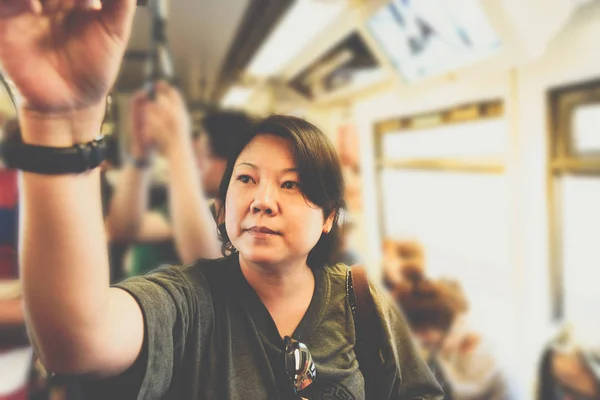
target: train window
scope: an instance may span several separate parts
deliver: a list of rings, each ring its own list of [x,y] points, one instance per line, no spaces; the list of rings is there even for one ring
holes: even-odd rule
[[[600,177],[588,176],[574,176],[568,175],[561,178],[560,186],[562,223],[562,264],[564,268],[564,317],[575,323],[589,322],[590,310],[596,315],[596,310],[600,310],[600,295],[598,291],[598,282],[600,282],[600,271],[598,267],[600,260],[600,248],[597,243],[600,236]]]
[[[377,135],[376,160],[379,168],[403,168],[424,170],[424,169],[478,172],[504,172],[504,157],[507,151],[508,139],[506,122],[503,116],[503,105],[501,101],[494,100],[475,104],[470,104],[442,110],[382,121],[376,124],[375,129]]]
[[[600,249],[597,244],[597,239],[600,235],[600,138],[598,131],[600,120],[600,80],[550,90],[548,96],[550,119],[550,144],[548,176],[550,213],[549,217],[550,235],[551,288],[554,316],[556,320],[564,319],[581,322],[590,317],[588,311],[600,308],[600,297],[596,288],[600,273],[597,268],[600,257]]]
[[[514,325],[514,309],[512,303],[514,283],[510,281],[513,267],[510,258],[510,190],[509,181],[504,172],[504,156],[507,150],[508,130],[500,101],[432,112],[425,115],[399,118],[378,123],[376,144],[379,186],[381,236],[386,239],[405,238],[417,240],[424,246],[427,271],[432,275],[457,279],[463,286],[471,301],[471,318],[496,343],[511,343],[505,339],[511,335]]]
[[[466,122],[458,125],[445,125],[406,132],[396,135],[386,135],[384,139],[384,156],[396,159],[431,158],[451,158],[458,157],[463,158],[502,157],[506,154],[508,142],[507,127],[504,119],[499,119]]]
[[[480,325],[495,343],[506,343],[513,316],[507,299],[513,298],[511,281],[512,271],[510,259],[509,226],[506,222],[509,218],[508,181],[503,175],[494,175],[454,172],[384,170],[381,175],[385,218],[384,227],[387,238],[415,238],[424,246],[427,270],[431,275],[456,279],[461,283],[471,301],[471,316],[474,323]],[[489,315],[496,317],[489,321]]]
[[[574,152],[580,155],[597,156],[600,154],[600,135],[597,128],[600,127],[600,102],[595,104],[585,105],[578,107],[574,111],[573,122],[571,131],[573,140],[573,148]]]

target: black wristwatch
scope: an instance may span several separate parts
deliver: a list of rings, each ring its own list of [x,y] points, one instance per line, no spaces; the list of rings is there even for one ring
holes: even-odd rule
[[[0,143],[0,157],[8,168],[16,169],[28,172],[50,175],[71,174],[81,173],[96,168],[103,162],[107,155],[107,142],[102,134],[90,142],[81,144],[76,144],[70,147],[50,147],[26,144],[20,141],[10,140]]]

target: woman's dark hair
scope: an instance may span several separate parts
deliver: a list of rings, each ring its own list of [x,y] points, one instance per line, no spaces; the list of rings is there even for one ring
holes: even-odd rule
[[[334,219],[331,231],[327,234],[322,234],[319,240],[308,256],[307,264],[313,268],[335,263],[341,241],[341,235],[340,228],[337,222],[340,211],[344,206],[344,183],[339,160],[336,150],[326,135],[315,126],[301,118],[279,115],[272,115],[257,123],[253,128],[247,140],[239,144],[234,157],[230,157],[219,188],[218,196],[223,205],[219,211],[219,235],[223,243],[223,255],[227,256],[236,251],[230,241],[226,231],[224,222],[225,200],[235,164],[240,153],[253,138],[261,134],[271,134],[286,139],[291,145],[296,165],[299,172],[300,187],[306,200],[322,209],[325,220],[334,213]]]
[[[395,287],[394,295],[400,307],[403,311],[411,328],[415,330],[436,329],[447,331],[457,316],[468,309],[468,304],[461,287],[457,282],[446,280],[432,280],[425,277],[422,269],[414,268],[404,268],[403,273],[403,281]]]

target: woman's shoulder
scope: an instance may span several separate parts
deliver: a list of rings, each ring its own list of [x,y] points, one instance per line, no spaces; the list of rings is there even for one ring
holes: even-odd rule
[[[195,281],[202,280],[206,280],[212,285],[217,284],[220,282],[226,283],[227,279],[233,276],[236,270],[240,270],[237,257],[231,256],[213,259],[199,259],[189,264],[175,267],[185,278]]]
[[[364,271],[367,279],[370,291],[374,297],[379,298],[382,294],[384,295],[388,294],[383,289],[378,281],[374,280],[368,269],[363,265],[358,264],[350,266],[343,263],[336,263],[324,267],[325,273],[335,282],[346,283],[349,276],[352,279],[358,279],[354,273],[350,274],[353,271],[359,268]]]
[[[118,287],[125,287],[134,286],[145,282],[158,284],[161,286],[167,282],[179,286],[184,286],[193,287],[209,285],[211,281],[226,277],[227,275],[235,265],[231,257],[225,257],[216,259],[199,259],[189,264],[180,265],[164,264],[153,270],[145,274],[131,277],[115,285]]]
[[[162,307],[170,301],[178,308],[187,307],[200,307],[208,313],[212,313],[212,306],[214,299],[220,297],[220,293],[225,292],[226,285],[232,268],[235,264],[230,258],[197,260],[187,265],[163,265],[147,274],[129,278],[113,286],[126,291],[131,294],[146,311]]]
[[[190,271],[197,270],[208,270],[216,268],[221,268],[236,265],[238,259],[236,255],[229,256],[217,258],[201,258],[196,260],[189,264],[185,265],[179,266],[182,270],[186,270]]]
[[[325,265],[324,269],[327,274],[337,276],[341,276],[345,277],[350,269],[351,269],[351,267],[343,263],[337,263],[335,264]]]
[[[324,267],[325,271],[330,274],[335,275],[341,275],[346,276],[350,270],[361,268],[366,271],[368,275],[370,279],[371,274],[370,275],[369,270],[364,264],[353,264],[351,265],[341,262],[333,264],[330,264]],[[372,281],[372,279],[368,280]]]
[[[355,292],[355,280],[366,278],[368,287],[371,297],[376,304],[378,312],[386,313],[391,309],[395,308],[394,303],[389,294],[377,281],[373,279],[368,269],[361,265],[355,265],[351,266],[341,263],[325,266],[325,273],[329,276],[329,280],[334,288],[336,287],[347,295]],[[365,273],[359,275],[352,272],[360,267]]]

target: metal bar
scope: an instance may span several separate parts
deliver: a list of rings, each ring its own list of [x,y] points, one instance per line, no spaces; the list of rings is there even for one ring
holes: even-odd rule
[[[168,47],[168,43],[166,35],[167,13],[167,5],[165,0],[154,0],[149,10],[152,16],[151,31],[151,38],[146,86],[148,90],[150,99],[155,99],[155,83],[159,80],[164,79],[171,81],[174,75],[172,58]]]
[[[600,159],[567,158],[559,159],[552,160],[551,164],[552,174],[571,173],[595,173],[600,174]]]
[[[436,126],[458,124],[470,121],[502,117],[504,113],[504,106],[502,100],[494,100],[490,101],[464,105],[446,109],[422,113],[415,115],[390,119],[379,122],[375,125],[375,130],[381,134],[410,132],[416,130],[427,129]]]
[[[502,174],[507,171],[504,163],[497,160],[479,161],[474,161],[455,159],[407,159],[403,160],[385,159],[377,160],[377,167],[381,169],[385,168],[402,169],[427,170],[450,172],[466,172],[475,173],[498,174]]]

